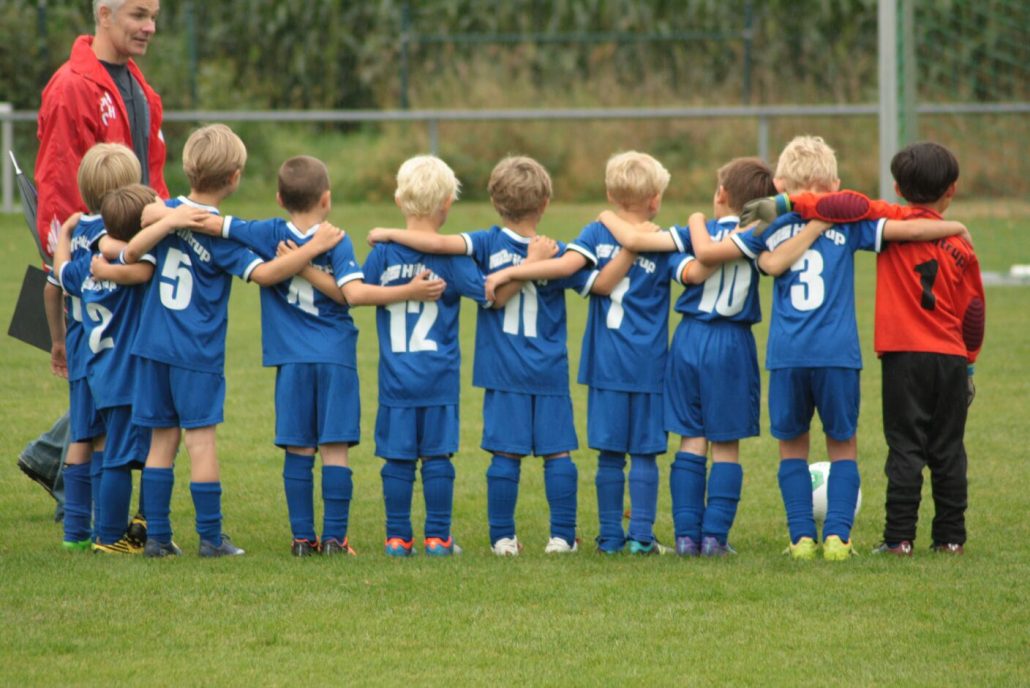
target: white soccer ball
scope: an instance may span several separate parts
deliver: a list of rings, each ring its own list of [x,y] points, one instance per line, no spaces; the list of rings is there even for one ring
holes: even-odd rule
[[[817,462],[809,466],[811,476],[813,509],[815,520],[821,523],[825,519],[827,508],[827,485],[831,466],[830,462]],[[861,489],[859,489],[855,510],[856,518],[860,509],[862,501]]]

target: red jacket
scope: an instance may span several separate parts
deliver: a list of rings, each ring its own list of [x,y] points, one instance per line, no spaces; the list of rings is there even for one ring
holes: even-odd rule
[[[130,124],[125,106],[117,87],[92,50],[93,36],[79,36],[74,43],[69,60],[57,70],[44,90],[38,118],[38,136],[40,143],[35,172],[39,195],[37,226],[42,246],[52,256],[61,222],[74,212],[86,209],[78,191],[77,174],[82,157],[93,144],[103,142],[123,143],[132,149]],[[169,196],[163,173],[167,149],[161,130],[163,107],[160,97],[147,83],[135,62],[129,59],[128,68],[143,90],[150,110],[149,167],[150,184],[163,199]]]

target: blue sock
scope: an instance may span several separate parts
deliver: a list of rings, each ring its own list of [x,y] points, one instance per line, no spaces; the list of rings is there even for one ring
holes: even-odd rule
[[[349,516],[349,510],[353,492],[352,470],[348,467],[342,466],[322,466],[322,493],[324,508],[323,531],[322,535],[323,539],[335,539],[343,543],[347,535]]]
[[[572,546],[575,542],[578,481],[578,470],[570,456],[544,460],[544,475],[545,491],[550,510],[550,536],[563,539]]]
[[[659,476],[658,468],[655,455],[640,456],[631,454],[628,478],[631,508],[631,513],[628,531],[628,538],[644,543],[651,543],[654,539],[653,527],[656,518]]]
[[[313,488],[313,476],[314,456],[295,454],[286,450],[282,475],[290,525],[293,538],[315,542],[317,538],[314,523]]]
[[[99,533],[99,524],[101,520],[102,503],[100,498],[100,494],[103,470],[103,451],[93,451],[90,463],[90,479],[92,514],[92,537],[94,541],[98,539]]]
[[[827,482],[827,511],[823,531],[823,539],[831,535],[837,535],[845,542],[849,541],[860,484],[860,477],[857,466],[857,461],[853,459],[832,461]]]
[[[170,504],[174,483],[174,472],[172,468],[155,468],[147,467],[142,470],[141,483],[141,490],[145,495],[146,500],[144,506],[148,521],[147,528],[148,538],[164,543],[170,542],[172,538],[172,530],[170,522]]]
[[[491,544],[503,538],[513,538],[515,534],[515,509],[518,495],[521,467],[521,460],[494,455],[486,474],[487,482],[487,494],[488,518]]]
[[[449,457],[427,457],[422,461],[421,474],[425,505],[425,522],[424,533],[426,538],[439,538],[446,541],[450,536],[453,505],[453,494],[455,475],[454,467]]]
[[[129,518],[129,506],[131,501],[132,485],[132,476],[128,465],[117,467],[105,467],[101,477],[100,502],[103,506],[99,510],[101,519],[98,526],[99,542],[103,544],[112,544],[118,541],[124,534]]]
[[[91,535],[91,528],[90,521],[92,510],[90,463],[82,464],[65,464],[63,471],[65,484],[64,527],[64,542],[78,542],[90,539]]]
[[[623,455],[611,452],[603,451],[599,454],[595,485],[597,494],[599,525],[598,547],[604,551],[620,551],[625,543],[625,533],[622,525],[624,505],[625,477],[624,470],[626,462]]]
[[[700,545],[703,515],[705,507],[706,473],[707,460],[706,456],[688,452],[678,452],[671,466],[669,480],[675,533],[676,537],[690,537],[696,545]]]
[[[383,463],[381,473],[386,519],[386,539],[399,538],[405,541],[411,541],[413,537],[411,521],[411,510],[413,486],[415,480],[416,462],[407,460],[388,460]]]
[[[196,511],[196,530],[201,540],[207,541],[216,547],[220,546],[222,541],[222,525],[221,502],[222,488],[220,482],[190,482],[190,489]]]
[[[728,534],[733,524],[741,494],[743,473],[741,464],[730,462],[713,462],[709,477],[707,505],[703,516],[702,537],[714,537],[723,545],[727,544]]]
[[[791,544],[797,543],[800,538],[809,537],[815,540],[817,535],[813,513],[811,476],[807,460],[799,458],[781,459],[778,474],[778,480],[785,508]]]

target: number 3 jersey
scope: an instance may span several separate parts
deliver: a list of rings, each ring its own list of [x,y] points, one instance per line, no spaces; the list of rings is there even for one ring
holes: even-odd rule
[[[261,288],[262,337],[263,365],[271,367],[297,363],[327,363],[356,368],[356,350],[358,333],[347,306],[336,302],[318,290],[305,278],[296,275],[274,285]],[[318,229],[316,225],[302,232],[290,222],[280,218],[252,221],[227,216],[223,225],[223,236],[241,243],[266,260],[275,259],[278,243],[289,240],[301,246],[307,243]],[[362,280],[364,275],[356,259],[351,238],[346,235],[341,242],[312,261],[313,267],[332,276],[338,288],[353,280]]]
[[[854,253],[859,250],[879,252],[882,248],[884,220],[836,225],[823,232],[801,258],[774,281],[771,319],[766,358],[766,369],[829,367],[861,369],[862,364],[855,310],[854,281]],[[756,238],[751,230],[733,235],[732,239],[747,256],[756,260],[762,251],[772,251],[803,229],[806,223],[797,213],[789,213],[778,218],[766,229],[761,238]]]
[[[405,301],[377,307],[376,318],[379,343],[379,404],[393,407],[416,407],[458,404],[460,392],[460,354],[459,335],[460,300],[463,295],[486,307],[484,276],[474,262],[467,257],[430,255],[396,244],[379,244],[374,247],[365,261],[364,272],[367,283],[387,287],[404,285],[428,269],[434,278],[443,279],[447,285],[441,299],[431,302]]]
[[[194,233],[185,229],[179,229],[163,238],[150,252],[156,257],[156,270],[144,298],[140,323],[131,352],[141,357],[188,369],[215,374],[223,374],[229,299],[232,275],[248,280],[252,270],[263,262],[257,254],[237,242]],[[181,196],[165,202],[170,208],[186,204],[217,214],[217,208],[201,205]]]
[[[590,295],[587,325],[584,333],[578,377],[578,382],[595,388],[626,392],[661,393],[668,349],[668,316],[670,300],[670,283],[677,260],[673,253],[641,253],[609,296]],[[603,223],[593,222],[585,227],[568,248],[583,255],[600,271],[623,249]],[[596,278],[595,272],[591,277],[585,296]]]
[[[581,270],[566,279],[524,283],[523,289],[508,300],[504,308],[479,310],[477,318],[476,347],[473,371],[473,385],[488,389],[534,395],[567,395],[569,379],[566,340],[566,324],[565,289],[575,289],[583,295],[588,294],[591,270]],[[525,260],[530,240],[507,228],[495,226],[490,229],[460,235],[466,240],[467,252],[486,275],[507,267],[520,264]],[[564,252],[565,246],[559,242],[559,250]]]

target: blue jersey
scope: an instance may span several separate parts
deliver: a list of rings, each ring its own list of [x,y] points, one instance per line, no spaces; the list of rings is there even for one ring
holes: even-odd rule
[[[759,272],[754,261],[739,259],[724,263],[701,285],[682,282],[682,273],[688,262],[694,259],[694,252],[688,227],[673,227],[670,231],[679,251],[686,255],[681,255],[674,276],[685,288],[675,305],[675,311],[693,319],[706,322],[725,321],[751,325],[761,321],[761,310],[758,292]],[[740,222],[737,216],[728,216],[715,220],[709,220],[706,226],[710,237],[717,242],[730,235]]]
[[[575,289],[584,295],[589,291],[592,271],[584,269],[565,279],[526,283],[501,309],[480,309],[478,313],[473,378],[473,385],[488,389],[536,395],[568,395],[568,363],[566,341],[565,289]],[[484,274],[523,263],[530,240],[509,229],[495,226],[490,229],[460,235],[466,240],[468,255],[472,256]],[[560,250],[564,251],[564,245],[559,243]]]
[[[448,284],[441,298],[434,302],[406,301],[378,307],[376,314],[379,343],[379,403],[386,406],[409,407],[457,404],[459,400],[461,358],[459,340],[460,296],[466,296],[487,307],[483,274],[470,258],[428,255],[397,244],[379,244],[373,248],[364,265],[367,283],[385,286],[403,285],[427,269]]]
[[[86,255],[67,263],[61,268],[60,278],[62,285],[68,293],[81,300],[84,316],[83,323],[88,383],[97,409],[128,405],[132,403],[135,375],[135,361],[129,350],[139,322],[139,313],[144,293],[144,285],[125,286],[108,281],[96,281],[90,272],[91,256]],[[140,261],[154,263],[152,255],[145,255]]]
[[[156,259],[156,272],[146,292],[139,326],[132,348],[132,354],[178,367],[218,375],[223,374],[229,299],[232,275],[248,279],[253,269],[263,262],[258,255],[237,242],[194,233],[186,229],[179,229],[163,238],[151,251]],[[171,208],[185,203],[217,214],[217,208],[201,205],[181,196],[165,202]]]
[[[627,392],[662,392],[668,345],[668,316],[670,301],[670,283],[676,263],[674,253],[641,253],[609,296],[591,295],[579,369],[578,382],[595,388]],[[585,227],[568,248],[582,254],[601,271],[622,249],[610,231],[601,222],[593,222]]]
[[[356,350],[358,333],[347,306],[339,304],[313,287],[306,278],[296,275],[275,285],[261,288],[263,366],[274,366],[293,363],[329,363],[356,368]],[[292,223],[280,218],[256,221],[246,221],[228,216],[225,222],[223,236],[239,241],[267,261],[275,258],[276,248],[281,241],[291,240],[299,246],[307,243],[317,230],[317,225],[302,233]],[[338,286],[364,277],[354,254],[353,245],[348,235],[329,251],[316,257],[312,262],[315,268],[334,276]]]
[[[73,381],[85,378],[87,373],[86,363],[89,355],[84,332],[82,303],[80,296],[73,296],[65,290],[66,324],[65,345],[68,370],[68,381]],[[72,261],[85,257],[92,257],[93,246],[106,232],[101,216],[83,214],[72,233],[70,257]],[[61,286],[60,279],[52,274],[48,278],[55,286]]]
[[[823,232],[797,262],[774,281],[772,311],[766,358],[766,369],[837,367],[859,369],[862,365],[855,310],[854,287],[854,253],[859,250],[881,251],[884,220],[837,225]],[[796,212],[779,217],[758,240],[750,230],[733,236],[735,242],[747,256],[757,259],[761,251],[770,251],[802,230],[806,223]]]

